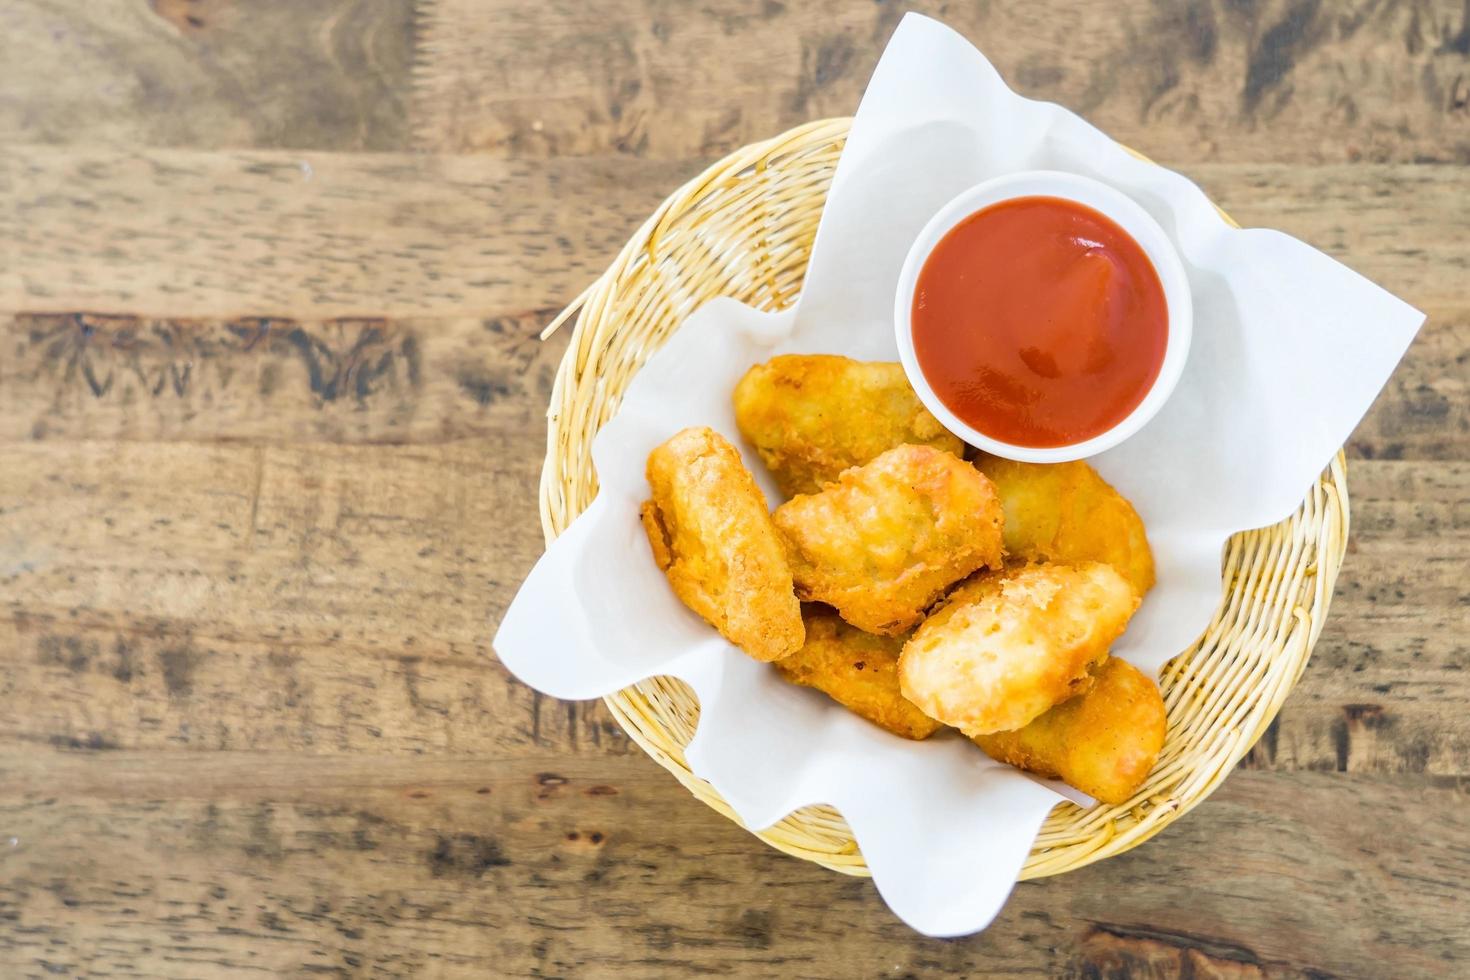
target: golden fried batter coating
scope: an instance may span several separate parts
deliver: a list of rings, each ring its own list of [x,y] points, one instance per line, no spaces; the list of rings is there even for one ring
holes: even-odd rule
[[[1091,466],[1081,461],[1052,464],[1025,463],[984,455],[975,463],[995,484],[1005,509],[1005,546],[1009,555],[1032,561],[1076,562],[1097,560],[1111,565],[1127,579],[1141,597],[1155,582],[1154,564],[1142,521],[1130,502],[1099,476]]]
[[[1141,785],[1157,761],[1166,736],[1166,710],[1156,683],[1137,669],[1119,658],[1111,658],[1092,670],[1096,683],[1087,693],[1057,705],[1017,731],[1001,732],[974,737],[974,741],[992,758],[1052,778],[1058,778],[1107,804],[1125,803]]]
[[[799,598],[831,604],[846,621],[872,634],[895,635],[911,629],[948,586],[982,567],[999,565],[1002,554],[1002,510],[990,481],[956,455],[927,446],[905,445],[886,451],[865,465],[847,470],[820,493],[795,497],[777,509],[772,517],[786,539]]]
[[[816,492],[849,467],[865,464],[883,452],[902,444],[922,444],[960,455],[963,447],[959,438],[948,432],[918,399],[898,362],[862,362],[838,355],[783,355],[749,369],[734,391],[735,416],[742,435],[755,447],[786,497]]]
[[[906,637],[878,637],[856,629],[831,612],[805,612],[806,642],[799,651],[776,662],[774,666],[788,680],[796,684],[816,688],[856,714],[896,735],[916,741],[927,738],[943,726],[923,713],[900,694],[897,673],[898,656]]]
[[[1128,582],[1110,566],[1092,562],[1077,565],[1032,565],[981,575],[962,585],[917,629],[900,656],[901,692],[925,713],[971,736],[1021,728],[1057,703],[1084,691],[1093,682],[1087,667],[1106,658],[1109,646],[1123,631],[1139,601]]]
[[[758,660],[772,661],[799,649],[805,636],[785,548],[772,523],[764,497],[733,446],[710,428],[687,428],[650,452],[646,473],[653,497],[642,506],[641,515],[655,559],[681,600],[736,645]]]

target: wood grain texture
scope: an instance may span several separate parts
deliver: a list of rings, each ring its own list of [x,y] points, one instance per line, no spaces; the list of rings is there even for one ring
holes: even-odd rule
[[[77,313],[0,316],[0,439],[308,442],[433,444],[513,432],[539,423],[565,339],[542,343],[536,336],[555,311],[543,309],[482,319],[353,317],[322,320],[274,316],[241,317],[230,320]],[[536,453],[533,439],[526,440],[524,453]]]
[[[64,0],[6,0],[0,18],[0,141],[63,144],[391,150],[406,148],[409,132],[407,98],[413,46],[412,0],[250,0],[114,0],[104,3],[69,3]]]
[[[1350,455],[1374,459],[1419,459],[1466,460],[1470,443],[1470,307],[1423,305],[1430,318],[1406,353],[1401,369],[1392,376],[1375,405],[1348,442]],[[1411,502],[1420,491],[1434,491],[1433,474],[1399,488]]]
[[[439,649],[384,651],[341,642],[312,644],[264,640],[232,640],[130,622],[112,628],[88,627],[66,617],[25,615],[0,625],[7,674],[0,692],[10,703],[27,705],[25,714],[0,719],[0,738],[18,745],[131,750],[136,752],[219,751],[273,752],[336,757],[460,754],[508,756],[546,750],[616,754],[638,752],[599,702],[562,704],[546,699],[518,683],[481,649],[456,654]]]
[[[8,188],[0,212],[0,310],[123,313],[175,316],[360,316],[479,315],[562,305],[592,280],[641,221],[673,187],[696,171],[691,164],[652,169],[628,160],[573,165],[570,172],[533,163],[403,154],[343,154],[158,150],[128,151],[17,146],[0,158],[0,186]]]
[[[871,886],[777,854],[694,800],[628,740],[600,704],[555,703],[514,682],[488,650],[492,628],[542,547],[535,500],[550,379],[569,338],[533,339],[548,318],[587,284],[663,197],[725,150],[816,116],[847,114],[904,5],[862,2],[399,0],[133,0],[99,5],[23,0],[0,11],[0,480],[0,976],[680,976],[1441,977],[1465,973],[1470,771],[1470,313],[1470,10],[1462,0],[923,4],[976,40],[1022,93],[1061,100],[1141,150],[1181,167],[1243,224],[1278,227],[1319,246],[1427,311],[1430,321],[1349,444],[1354,536],[1321,643],[1274,727],[1212,800],[1141,849],[1058,879],[1023,885],[984,935],[944,943],[917,938],[886,910]]]
[[[0,315],[0,439],[68,439],[389,442],[445,442],[533,425],[540,417],[567,335],[542,342],[535,338],[556,310],[550,307],[489,317],[193,318],[95,314],[83,312]],[[1429,319],[1384,392],[1348,442],[1354,458],[1390,460],[1463,460],[1470,427],[1470,306],[1423,304]],[[527,440],[527,452],[540,455],[534,438]]]
[[[501,315],[562,306],[593,280],[661,200],[704,168],[700,159],[652,163],[610,156],[542,161],[501,160],[494,157],[261,152],[129,151],[17,146],[0,158],[0,311],[128,313],[168,317]],[[1280,228],[1352,264],[1354,268],[1421,306],[1465,307],[1463,283],[1470,274],[1470,171],[1463,167],[1340,165],[1310,168],[1245,164],[1199,164],[1186,172],[1242,224]]]
[[[0,609],[64,615],[95,623],[166,622],[179,629],[221,638],[260,637],[279,642],[336,643],[400,650],[429,640],[442,652],[488,657],[488,631],[542,546],[533,511],[535,460],[514,456],[525,442],[500,436],[439,446],[353,446],[245,447],[142,443],[41,443],[0,446],[0,537],[21,560],[6,574]],[[501,522],[512,513],[525,518],[513,526]]]
[[[1470,721],[1463,707],[1470,701],[1470,585],[1464,573],[1470,566],[1470,470],[1461,447],[1458,462],[1352,461],[1348,470],[1353,512],[1353,535],[1329,618],[1307,670],[1274,724],[1244,764],[1250,767],[1368,772],[1423,772],[1461,777],[1470,775]]]
[[[144,962],[156,977],[245,972],[407,975],[418,970],[448,975],[685,977],[694,974],[801,977],[966,975],[1306,977],[1372,975],[1363,965],[1393,963],[1396,977],[1447,976],[1470,952],[1458,913],[1470,867],[1464,787],[1422,775],[1385,778],[1323,774],[1241,773],[1162,842],[1055,880],[1020,885],[997,925],[983,935],[943,942],[918,940],[881,905],[868,882],[842,878],[759,847],[733,824],[715,819],[644,756],[569,758],[562,754],[313,760],[293,753],[147,754],[42,750],[0,755],[0,770],[14,794],[0,810],[0,912],[11,927],[0,933],[0,966],[12,972],[128,973]],[[1359,808],[1414,819],[1401,828],[1361,818]],[[1227,842],[1228,859],[1200,860]]]
[[[424,29],[426,57],[414,104],[415,134],[425,148],[547,158],[606,151],[657,158],[720,154],[808,119],[852,113],[886,40],[906,9],[933,14],[975,41],[1020,94],[1069,106],[1115,137],[1169,164],[1205,161],[1335,163],[1355,160],[1470,162],[1470,11],[1458,0],[1320,2],[1316,0],[1184,0],[1178,3],[1099,4],[1081,0],[1036,3],[869,2],[788,3],[769,0],[720,0],[688,9],[649,0],[559,0],[520,7],[479,31],[489,10],[480,0],[433,0]],[[546,38],[557,38],[554,58],[546,58]]]
[[[318,753],[464,751],[535,745],[568,750],[624,743],[599,704],[558,705],[517,686],[488,651],[486,615],[492,623],[539,551],[530,492],[537,466],[530,436],[481,444],[508,449],[500,466],[465,467],[482,449],[327,446],[276,447],[119,444],[115,464],[82,466],[96,444],[48,442],[0,453],[0,463],[25,480],[0,480],[0,540],[15,559],[0,570],[10,623],[0,627],[4,669],[0,697],[29,706],[24,716],[0,724],[0,735],[33,744],[151,748],[297,750]],[[1357,532],[1318,651],[1276,725],[1247,764],[1268,769],[1401,772],[1470,777],[1470,674],[1470,602],[1462,571],[1470,562],[1470,468],[1466,464],[1367,462],[1352,465]],[[491,506],[505,510],[503,524],[480,516]],[[261,686],[238,687],[241,676],[268,679]],[[368,451],[373,465],[348,469]]]

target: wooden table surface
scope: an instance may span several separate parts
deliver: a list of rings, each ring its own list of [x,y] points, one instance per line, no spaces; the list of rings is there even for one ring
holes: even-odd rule
[[[921,3],[978,42],[1021,93],[1066,103],[1129,144],[1190,175],[1244,224],[1280,227],[1326,250],[1427,311],[1429,323],[1348,446],[1354,534],[1330,618],[1312,662],[1274,727],[1212,799],[1143,848],[1064,877],[1022,885],[989,932],[953,942],[918,938],[887,912],[870,885],[778,854],[696,801],[623,735],[600,704],[555,703],[512,681],[488,648],[495,623],[543,545],[535,503],[549,385],[568,336],[537,342],[538,328],[589,282],[664,195],[727,150],[814,117],[850,114],[902,3],[580,0],[5,0],[0,13],[0,975],[452,974],[589,977],[1030,975],[1176,977],[1467,976],[1470,968],[1470,156],[1470,3],[1452,0]]]

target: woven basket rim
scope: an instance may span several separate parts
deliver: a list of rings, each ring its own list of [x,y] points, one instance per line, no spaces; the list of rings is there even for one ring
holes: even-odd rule
[[[1187,760],[1171,756],[1169,745],[1148,785],[1171,778],[1167,791],[1147,794],[1119,807],[1101,805],[1085,810],[1061,803],[1045,824],[1020,875],[1022,880],[1070,871],[1140,845],[1203,801],[1219,786],[1265,731],[1304,669],[1323,624],[1346,547],[1349,519],[1345,458],[1340,450],[1294,515],[1274,526],[1235,534],[1222,555],[1222,582],[1230,586],[1210,628],[1196,645],[1168,662],[1158,676],[1170,705],[1170,741],[1176,739],[1176,690],[1201,697],[1193,660],[1207,644],[1236,644],[1253,622],[1258,630],[1266,600],[1245,596],[1242,581],[1272,597],[1277,615],[1268,661],[1226,673],[1224,688],[1209,695],[1230,711],[1223,729],[1178,735],[1199,751]],[[817,120],[732,152],[669,195],[630,238],[607,269],[546,326],[544,339],[579,313],[573,337],[555,378],[548,414],[548,449],[540,484],[541,517],[548,545],[575,517],[590,498],[588,446],[615,394],[603,385],[599,344],[630,324],[619,305],[651,287],[638,279],[660,255],[665,235],[702,208],[710,196],[815,149],[824,152],[844,140],[851,118]],[[681,753],[698,711],[692,692],[671,678],[652,678],[603,699],[628,736],[704,803],[740,825],[739,817],[709,784],[691,772]],[[845,821],[828,806],[799,809],[770,827],[750,831],[779,850],[849,875],[869,874]],[[1273,564],[1258,578],[1249,578],[1262,554],[1290,557],[1290,576]],[[1254,704],[1246,705],[1239,685],[1253,679]],[[1249,604],[1254,618],[1221,620],[1228,613],[1242,615]]]

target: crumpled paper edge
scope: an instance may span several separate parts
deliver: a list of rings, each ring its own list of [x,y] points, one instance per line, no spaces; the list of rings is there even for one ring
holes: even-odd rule
[[[708,780],[750,828],[766,827],[803,805],[829,803],[850,823],[880,892],[893,910],[922,933],[941,937],[982,929],[1001,908],[1041,824],[1061,796],[1014,770],[996,765],[957,737],[905,743],[776,679],[768,667],[747,659],[681,606],[645,618],[629,610],[627,620],[673,624],[642,644],[637,657],[604,657],[614,616],[565,598],[594,596],[597,583],[578,580],[585,554],[611,543],[636,566],[646,544],[636,523],[636,504],[646,494],[640,467],[648,449],[684,425],[709,424],[732,438],[736,433],[726,404],[673,421],[639,406],[659,403],[663,386],[684,394],[690,361],[721,355],[736,368],[727,385],[707,384],[723,401],[745,367],[785,349],[844,350],[826,338],[805,335],[789,347],[776,345],[795,329],[798,313],[765,314],[719,299],[697,311],[633,381],[621,411],[594,441],[594,462],[604,482],[597,500],[546,553],[507,614],[494,644],[509,668],[531,686],[558,697],[577,699],[604,695],[654,675],[673,675],[689,683],[702,701],[699,728],[685,755],[694,773]],[[1348,271],[1283,234],[1229,229],[1192,182],[1134,157],[1060,107],[1032,104],[1008,91],[981,56],[969,48],[968,67],[1001,111],[1022,112],[1048,132],[1077,127],[1080,157],[1107,172],[1104,178],[1166,211],[1164,224],[1193,268],[1207,270],[1243,261],[1256,277],[1248,284],[1278,301],[1292,298],[1261,264],[1260,253],[1286,250],[1291,268],[1314,264],[1334,282]],[[1233,512],[1196,531],[1186,550],[1208,562],[1214,587],[1191,597],[1202,630],[1220,600],[1219,554],[1229,533],[1274,522],[1293,511],[1325,459],[1314,461],[1296,494],[1254,503],[1249,518]],[[1166,648],[1136,621],[1116,653],[1154,670],[1189,642]],[[890,43],[930,43],[953,53],[955,34],[933,21],[909,14]],[[798,309],[802,320],[836,322],[842,304],[819,288],[808,288]],[[834,198],[864,161],[862,111],[833,184]],[[1093,462],[1125,492],[1130,462],[1126,444]],[[795,749],[781,720],[813,713],[823,714],[814,737]],[[834,233],[825,216],[814,249],[811,280],[834,284],[816,273]],[[1416,313],[1386,294],[1385,314]],[[884,352],[849,348],[851,356],[882,357]],[[964,820],[935,819],[936,812],[963,812]],[[1089,132],[1112,151],[1086,145]],[[1382,369],[1386,379],[1403,346]],[[1161,563],[1160,581],[1176,573]],[[1401,337],[1405,347],[1418,322]],[[884,79],[881,62],[872,86]],[[672,599],[660,576],[661,596]]]

